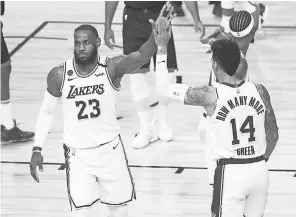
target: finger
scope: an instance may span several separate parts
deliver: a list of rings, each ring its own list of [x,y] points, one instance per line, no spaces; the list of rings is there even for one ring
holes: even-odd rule
[[[170,23],[177,15],[177,13],[174,13],[169,20]]]
[[[171,36],[172,30],[172,26],[170,25],[168,29],[168,32],[170,38]]]
[[[165,4],[164,4],[161,11],[160,12],[159,17],[162,17],[164,13],[166,10],[167,5]]]
[[[167,6],[166,11],[169,11],[170,12],[173,7],[172,4],[168,3]]]
[[[205,27],[203,25],[202,29],[202,33],[200,37],[201,40],[205,35]]]
[[[109,42],[106,43],[107,47],[110,47],[108,48],[113,49],[113,45]]]
[[[33,167],[30,166],[30,169],[31,175],[37,183],[38,181],[39,183],[39,178],[37,174],[36,167],[35,166]]]
[[[171,6],[167,17],[168,19],[170,15],[171,16],[173,13],[174,7],[172,6]]]
[[[42,157],[39,164],[39,171],[42,172],[44,171],[43,166],[43,157]]]
[[[149,19],[149,21],[152,25],[155,24],[155,21],[151,19]]]

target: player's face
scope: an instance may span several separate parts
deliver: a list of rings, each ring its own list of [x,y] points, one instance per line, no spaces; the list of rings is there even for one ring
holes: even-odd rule
[[[74,54],[76,62],[82,64],[86,64],[93,61],[97,56],[97,51],[98,47],[97,43],[97,39],[94,34],[90,31],[86,30],[87,31],[78,31],[74,33]]]

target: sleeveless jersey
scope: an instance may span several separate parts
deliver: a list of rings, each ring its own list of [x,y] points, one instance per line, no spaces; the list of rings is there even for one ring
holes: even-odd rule
[[[110,142],[117,137],[121,130],[117,122],[115,106],[117,88],[114,87],[110,78],[105,64],[107,59],[106,57],[98,56],[99,63],[93,71],[88,76],[83,76],[78,73],[76,68],[74,58],[65,61],[64,66],[65,70],[64,77],[64,81],[61,89],[62,95],[62,103],[64,122],[63,138],[66,145],[73,148],[87,148],[96,147],[102,144]]]
[[[210,116],[207,116],[207,125],[206,142],[216,157],[214,158],[253,158],[264,154],[266,149],[265,122],[265,106],[255,84],[251,82],[247,82],[243,81],[238,87],[233,87],[228,84],[221,84],[216,87],[217,91],[217,105],[214,114]]]

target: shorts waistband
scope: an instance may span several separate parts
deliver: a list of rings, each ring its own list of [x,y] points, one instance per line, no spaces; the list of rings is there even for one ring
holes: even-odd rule
[[[245,158],[247,159],[237,158],[221,159],[217,160],[217,166],[220,166],[230,164],[247,164],[252,163],[259,162],[266,159],[264,157],[262,154],[261,156],[253,158]]]
[[[118,138],[121,140],[121,136],[120,134],[118,135],[113,139],[105,143],[102,143],[96,146],[89,147],[87,148],[73,148],[75,149],[86,150],[88,150],[98,148],[100,147],[108,144],[111,143]],[[67,146],[64,142],[63,145],[64,149],[67,148],[73,149],[72,147]]]

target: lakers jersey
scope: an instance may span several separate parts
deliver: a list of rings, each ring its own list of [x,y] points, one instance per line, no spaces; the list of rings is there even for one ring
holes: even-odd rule
[[[255,84],[251,82],[242,81],[241,84],[236,87],[229,84],[221,84],[216,87],[217,91],[217,103],[215,111],[213,115],[207,117],[207,127],[206,142],[217,157],[218,158],[253,158],[264,154],[266,149],[266,144],[265,129],[264,125],[265,121],[265,106]]]
[[[64,76],[64,81],[61,89],[62,95],[62,103],[64,122],[63,138],[66,145],[73,148],[86,148],[95,147],[108,142],[117,137],[121,130],[117,122],[115,108],[117,88],[113,86],[112,82],[109,76],[106,64],[107,57],[98,56],[99,63],[93,71],[88,76],[83,76],[79,74],[75,66],[74,58],[65,61],[64,66],[65,71]]]

